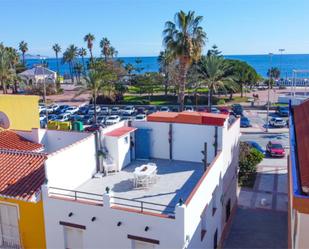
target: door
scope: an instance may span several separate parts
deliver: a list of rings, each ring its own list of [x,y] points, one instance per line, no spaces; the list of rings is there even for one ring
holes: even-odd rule
[[[79,249],[83,248],[83,230],[76,228],[75,228],[64,226],[64,230],[65,248],[68,249]]]
[[[0,204],[0,246],[6,246],[19,247],[20,245],[19,229],[18,224],[18,212],[17,207],[9,205]]]
[[[231,199],[229,199],[226,205],[226,222],[227,222],[230,216],[231,208]]]
[[[133,240],[133,249],[154,249],[155,247],[155,245],[150,243],[143,242],[141,241]]]
[[[135,157],[138,159],[149,159],[150,157],[150,134],[151,130],[149,129],[137,129],[135,132]]]
[[[217,249],[218,243],[217,245],[218,241],[218,230],[216,229],[214,236],[214,249]]]

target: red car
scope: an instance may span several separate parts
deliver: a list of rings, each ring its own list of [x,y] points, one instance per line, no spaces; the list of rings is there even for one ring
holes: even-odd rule
[[[220,113],[225,114],[229,114],[230,112],[228,108],[218,108],[220,109]]]
[[[282,145],[283,144],[281,144],[277,142],[271,142],[271,141],[267,144],[266,148],[266,152],[272,157],[284,157],[285,155],[285,150]]]

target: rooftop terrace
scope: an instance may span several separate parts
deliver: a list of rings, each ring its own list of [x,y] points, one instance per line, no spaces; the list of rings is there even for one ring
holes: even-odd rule
[[[134,161],[127,167],[120,172],[117,172],[101,178],[92,178],[80,186],[70,193],[65,193],[72,197],[74,192],[75,200],[95,200],[102,201],[102,196],[105,192],[106,187],[109,187],[114,200],[111,202],[118,206],[138,208],[142,205],[145,210],[153,211],[157,211],[161,213],[172,213],[180,198],[184,201],[187,199],[204,172],[202,163],[164,160],[160,159],[153,160],[138,160]],[[133,173],[135,168],[150,162],[156,163],[157,167],[157,180],[147,188],[141,189],[134,189],[133,182],[134,175]]]

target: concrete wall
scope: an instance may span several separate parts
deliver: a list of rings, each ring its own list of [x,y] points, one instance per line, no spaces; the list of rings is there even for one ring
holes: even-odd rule
[[[44,215],[46,227],[47,248],[65,248],[64,235],[63,226],[59,225],[59,221],[63,221],[86,226],[86,228],[83,232],[83,248],[131,248],[132,241],[126,237],[128,234],[157,240],[161,243],[154,248],[183,248],[184,243],[183,224],[183,215],[182,210],[176,211],[176,219],[166,218],[151,215],[139,214],[135,212],[125,211],[110,208],[108,204],[104,200],[104,207],[100,206],[80,203],[71,201],[66,201],[54,198],[48,197],[46,187],[43,191],[44,209]],[[74,213],[71,217],[67,217],[70,212]],[[149,230],[145,231],[145,226],[149,226]],[[121,226],[117,226],[118,221],[122,223]],[[97,218],[92,222],[92,217]]]
[[[49,186],[69,189],[73,189],[80,185],[86,181],[91,178],[96,171],[95,142],[94,135],[90,135],[88,138],[72,145],[58,152],[48,155],[48,158],[45,163],[46,178],[47,178]]]
[[[182,124],[172,123],[172,154],[174,160],[179,160],[197,162],[201,162],[203,158],[203,154],[200,152],[204,150],[204,143],[207,142],[208,146],[208,162],[211,162],[214,157],[215,153],[215,149],[213,145],[215,141],[214,134],[215,136],[215,126],[196,125],[186,124]],[[132,122],[132,126],[138,128],[147,128],[151,129],[151,158],[169,159],[169,153],[170,149],[169,140],[169,123],[153,122]],[[221,132],[222,128],[218,126],[218,140],[220,140]]]

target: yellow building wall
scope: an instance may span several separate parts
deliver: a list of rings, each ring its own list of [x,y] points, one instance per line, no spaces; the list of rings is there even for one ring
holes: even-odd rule
[[[6,203],[17,204],[19,213],[19,228],[21,243],[24,249],[37,249],[46,248],[45,233],[44,225],[43,204],[43,200],[36,203],[21,201],[16,200],[7,198],[0,198],[0,203],[4,204]]]
[[[13,95],[0,95],[0,111],[5,113],[8,117],[10,121],[10,125],[9,129],[24,130],[30,130],[33,128],[40,128],[39,115],[39,111],[38,106],[39,96]]]

